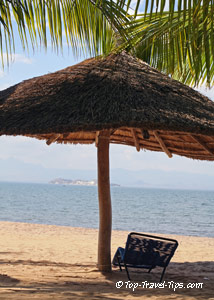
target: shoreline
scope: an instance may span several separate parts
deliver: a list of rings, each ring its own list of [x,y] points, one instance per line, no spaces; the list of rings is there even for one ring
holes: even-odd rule
[[[97,256],[97,240],[98,230],[85,228],[27,223],[0,221],[0,262],[1,266],[0,277],[0,300],[17,300],[22,299],[27,300],[31,299],[36,300],[69,300],[81,300],[85,299],[94,300],[102,299],[106,300],[119,299],[136,300],[140,299],[157,300],[180,299],[191,300],[196,299],[213,300],[214,271],[214,238],[171,235],[160,235],[174,238],[178,240],[179,246],[168,267],[164,278],[165,282],[203,283],[203,288],[185,289],[179,289],[173,290],[169,288],[159,289],[146,289],[128,290],[124,285],[120,290],[114,285],[119,281],[127,282],[126,271],[120,272],[118,268],[113,268],[113,273],[105,276],[96,270]],[[131,271],[133,282],[141,283],[143,281],[159,283],[161,268],[156,268],[151,273],[147,273],[143,270]],[[128,231],[112,231],[112,258],[118,246],[124,247],[127,237]]]
[[[214,239],[214,236],[205,236],[193,235],[179,234],[155,232],[129,230],[116,229],[112,229],[112,232],[126,232],[127,234],[131,232],[139,232],[147,234],[156,235],[165,237],[169,236],[170,237],[183,237],[200,238],[207,238]],[[8,221],[0,220],[0,225],[1,227],[1,223],[6,223],[11,224],[15,223],[16,224],[23,224],[47,226],[59,227],[66,228],[81,229],[85,230],[86,229],[90,230],[94,230],[98,232],[99,228],[87,227],[76,226],[64,225],[49,224],[39,223],[24,222],[16,221]]]

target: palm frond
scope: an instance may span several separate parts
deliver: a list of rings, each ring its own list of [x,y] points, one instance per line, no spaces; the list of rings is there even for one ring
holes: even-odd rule
[[[123,28],[123,24],[127,23],[129,18],[121,3],[117,4],[111,0],[0,0],[0,45],[2,57],[4,52],[9,53],[14,50],[14,37],[13,33],[15,24],[17,26],[20,38],[24,49],[29,47],[29,42],[33,48],[39,44],[47,48],[49,38],[53,48],[57,50],[63,48],[63,38],[64,34],[68,43],[77,55],[80,51],[84,54],[98,55],[108,53],[114,45],[115,41],[115,31],[121,36],[125,36],[125,31]]]
[[[194,85],[198,85],[205,81],[208,86],[214,85],[214,45],[213,47],[214,35],[213,25],[214,19],[214,6],[213,1],[198,1],[198,4],[193,7],[189,14],[184,10],[173,12],[173,18],[170,12],[153,13],[152,18],[150,14],[142,15],[137,19],[132,20],[129,24],[128,32],[129,36],[125,46],[129,49],[131,44],[137,56],[163,72],[168,74],[188,84]]]

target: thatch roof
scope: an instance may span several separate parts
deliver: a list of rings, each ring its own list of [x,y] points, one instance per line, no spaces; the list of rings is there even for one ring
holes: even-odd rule
[[[135,146],[137,150],[146,149],[157,151],[165,151],[169,156],[173,153],[199,159],[214,160],[214,103],[206,97],[194,90],[172,79],[147,65],[143,62],[123,52],[119,54],[113,54],[104,59],[89,59],[81,63],[53,73],[27,80],[0,92],[0,135],[25,135],[47,140],[48,145],[52,142],[94,143],[100,130],[107,129],[112,129],[110,142]],[[145,138],[149,131],[150,138]]]

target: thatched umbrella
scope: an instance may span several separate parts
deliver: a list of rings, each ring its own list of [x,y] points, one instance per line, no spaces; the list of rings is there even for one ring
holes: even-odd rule
[[[60,143],[85,144],[96,144],[98,151],[98,188],[100,217],[98,251],[98,267],[102,272],[111,270],[110,248],[111,232],[111,205],[109,175],[109,143],[129,145],[136,147],[137,151],[144,149],[155,151],[164,151],[170,158],[174,154],[202,160],[214,160],[214,103],[194,90],[168,77],[135,58],[124,52],[120,54],[113,54],[104,59],[90,59],[71,67],[52,73],[25,81],[0,92],[0,135],[22,135],[46,140],[48,145],[54,142]]]

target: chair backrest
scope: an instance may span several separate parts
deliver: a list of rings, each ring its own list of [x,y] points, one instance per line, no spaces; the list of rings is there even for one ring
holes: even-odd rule
[[[166,267],[169,263],[178,245],[177,241],[173,239],[164,238],[156,236],[149,235],[132,232],[128,235],[124,256],[124,263],[132,265],[144,265],[155,266]]]

